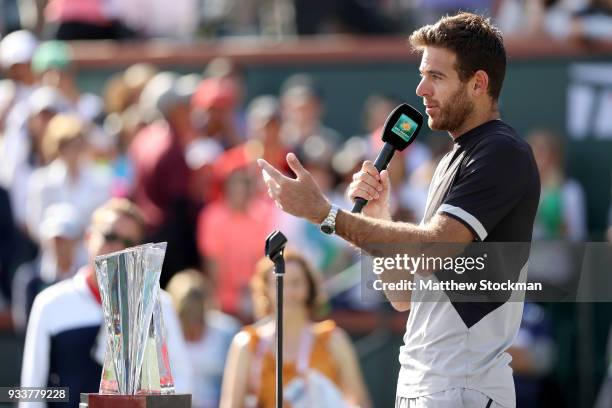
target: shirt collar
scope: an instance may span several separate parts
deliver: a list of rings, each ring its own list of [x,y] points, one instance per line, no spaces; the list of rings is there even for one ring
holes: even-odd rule
[[[454,140],[455,146],[464,147],[468,145],[472,141],[484,135],[488,131],[491,126],[501,120],[499,119],[493,119],[479,125],[463,134]]]

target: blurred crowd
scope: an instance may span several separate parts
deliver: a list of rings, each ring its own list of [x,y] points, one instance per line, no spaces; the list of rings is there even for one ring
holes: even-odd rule
[[[189,39],[203,32],[215,35],[251,33],[266,33],[269,8],[298,17],[303,1],[256,1],[240,22],[225,20],[237,1],[171,2],[154,1],[144,8],[123,0],[121,7],[135,7],[141,20],[135,23],[115,7],[121,3],[105,0],[75,0],[82,8],[71,8],[72,1],[19,2],[19,12],[28,5],[40,12],[30,27],[39,35],[53,39],[41,42],[31,31],[17,30],[5,36],[0,43],[0,182],[0,310],[10,311],[16,332],[24,334],[36,295],[49,286],[72,277],[89,262],[88,243],[93,212],[111,199],[131,199],[142,215],[142,236],[131,239],[112,230],[103,231],[103,239],[127,247],[143,242],[168,242],[161,283],[172,295],[190,358],[195,360],[211,349],[219,361],[194,361],[196,375],[213,379],[198,398],[217,402],[221,392],[221,375],[232,336],[245,324],[266,316],[257,313],[257,300],[250,294],[267,233],[280,228],[292,244],[321,274],[328,296],[323,308],[360,310],[384,307],[361,302],[360,273],[350,272],[359,254],[341,239],[320,234],[319,227],[281,212],[267,196],[255,159],[262,158],[291,175],[284,156],[294,151],[330,199],[344,209],[350,206],[344,192],[354,173],[381,148],[380,133],[388,114],[400,101],[392,95],[374,93],[363,102],[363,133],[345,136],[325,123],[325,96],[314,76],[298,73],[285,79],[277,95],[258,95],[247,103],[242,66],[221,57],[210,62],[202,73],[180,74],[145,64],[135,64],[108,79],[101,96],[80,91],[69,45],[57,38],[124,38],[160,36]],[[543,184],[533,239],[583,241],[587,238],[585,194],[579,182],[566,176],[562,137],[544,128],[526,135],[534,151]],[[434,135],[395,156],[390,166],[394,218],[418,223],[424,211],[428,187],[438,160],[452,147],[452,140],[444,135]],[[554,366],[555,342],[552,320],[543,307],[529,303],[516,345],[511,350],[524,403],[535,402]],[[575,22],[578,16],[605,23],[612,4],[601,0],[578,6],[579,1],[482,1],[464,4],[486,8],[496,5],[500,21],[522,33],[519,23],[560,36],[560,14]],[[429,11],[432,18],[458,6],[459,1],[370,2],[349,1],[329,2],[330,16],[337,12],[330,4],[363,10],[376,7],[383,28],[397,27],[383,22],[399,7]],[[178,18],[196,18],[191,24],[174,23],[156,27],[156,18],[144,16],[148,11]],[[338,351],[351,360],[350,343],[340,335]],[[539,13],[529,12],[534,21],[518,18],[526,7],[539,7]],[[581,24],[584,35],[596,35],[596,22]],[[315,331],[327,340],[331,329],[323,324]],[[258,338],[265,338],[265,329],[246,328]],[[276,21],[280,28],[295,32],[294,25]],[[365,407],[368,396],[353,394]],[[362,378],[348,378],[356,389]],[[7,8],[17,3],[5,0],[0,4]],[[315,33],[330,27],[309,27]],[[205,326],[208,338],[201,338]]]
[[[411,32],[415,28],[435,21],[441,16],[459,9],[481,13],[492,17],[505,34],[546,35],[561,39],[611,39],[612,3],[608,0],[297,0],[177,0],[172,2],[154,0],[0,0],[0,34],[22,28],[30,30],[42,38],[67,40],[78,39],[102,39],[125,40],[156,38],[183,41],[189,41],[199,38],[214,38],[231,36],[258,35],[280,39],[292,36],[331,33],[354,33],[375,35]]]

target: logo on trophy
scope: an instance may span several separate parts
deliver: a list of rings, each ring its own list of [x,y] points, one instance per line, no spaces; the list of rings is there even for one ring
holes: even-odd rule
[[[114,406],[136,406],[139,400],[145,400],[145,406],[191,407],[190,395],[175,395],[174,383],[171,371],[160,300],[160,276],[167,243],[151,243],[96,257],[95,262],[96,275],[101,294],[104,319],[104,328],[107,341],[99,394],[83,394],[82,398],[88,401],[81,406],[92,408],[106,406],[109,402]]]

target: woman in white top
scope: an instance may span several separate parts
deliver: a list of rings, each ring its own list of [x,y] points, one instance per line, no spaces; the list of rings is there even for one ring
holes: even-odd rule
[[[68,202],[75,206],[78,211],[80,220],[88,220],[95,209],[110,198],[110,173],[93,167],[87,158],[85,138],[86,126],[77,116],[61,114],[54,117],[49,123],[43,139],[43,154],[49,164],[36,170],[32,175],[29,182],[26,200],[26,223],[29,233],[34,239],[38,241],[38,227],[43,213],[51,204]]]

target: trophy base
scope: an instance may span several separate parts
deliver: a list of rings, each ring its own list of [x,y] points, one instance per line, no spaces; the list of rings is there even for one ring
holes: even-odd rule
[[[191,394],[156,395],[109,395],[90,393],[81,393],[79,408],[191,408]]]

